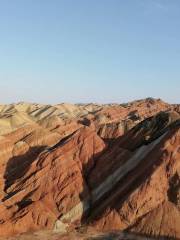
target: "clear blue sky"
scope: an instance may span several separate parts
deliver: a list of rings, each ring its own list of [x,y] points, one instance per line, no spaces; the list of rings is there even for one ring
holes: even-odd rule
[[[0,0],[0,103],[20,101],[25,101],[49,103],[66,102],[124,102],[151,96],[158,97],[170,102],[180,102],[180,0],[175,0]]]

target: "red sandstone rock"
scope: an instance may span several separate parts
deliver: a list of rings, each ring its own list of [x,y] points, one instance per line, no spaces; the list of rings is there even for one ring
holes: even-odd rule
[[[72,105],[64,104],[55,106],[29,105],[23,104],[1,107],[0,118],[4,124],[8,115],[8,123],[0,127],[1,134],[0,139],[0,229],[1,236],[9,236],[30,231],[45,229],[60,231],[83,224],[89,225],[101,231],[124,230],[141,234],[160,236],[180,237],[179,227],[180,223],[180,143],[179,106],[166,104],[160,100],[148,99],[137,101],[124,105]]]

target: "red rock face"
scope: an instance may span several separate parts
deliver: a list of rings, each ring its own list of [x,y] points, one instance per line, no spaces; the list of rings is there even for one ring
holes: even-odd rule
[[[106,146],[101,138],[97,136],[96,132],[87,127],[83,127],[74,133],[70,137],[47,149],[39,155],[39,149],[33,149],[24,155],[10,159],[8,163],[4,174],[5,182],[5,195],[2,201],[2,210],[3,212],[5,207],[7,213],[1,216],[1,220],[2,224],[0,226],[1,231],[10,234],[26,231],[32,229],[39,229],[44,227],[53,228],[55,221],[69,211],[75,206],[80,203],[83,198],[88,198],[90,193],[86,183],[86,176],[95,163],[95,157],[104,150]],[[77,218],[81,218],[83,213],[80,208]],[[6,219],[6,214],[11,216]],[[6,225],[8,221],[10,225]]]
[[[130,183],[119,184],[116,189],[113,190],[114,198],[112,195],[110,200],[105,199],[106,203],[92,222],[99,229],[109,230],[110,229],[120,229],[122,230],[127,229],[134,232],[149,235],[179,237],[179,219],[180,215],[179,208],[179,186],[180,161],[179,163],[180,155],[179,147],[180,139],[180,129],[177,127],[166,134],[150,153],[142,159],[141,163],[129,174],[128,174],[124,180]],[[124,190],[125,184],[127,184],[127,188]]]
[[[70,105],[44,106],[37,105],[8,107],[3,108],[0,119],[4,123],[7,110],[13,124],[6,123],[5,131],[2,131],[4,124],[0,129],[3,133],[0,137],[0,218],[0,228],[1,236],[12,236],[19,233],[44,229],[62,231],[70,229],[74,226],[86,225],[99,231],[124,230],[135,233],[153,236],[161,236],[180,237],[180,130],[178,105],[170,105],[159,100],[147,99],[124,105],[84,105],[74,106]],[[20,112],[23,112],[23,121],[19,120]],[[14,116],[14,110],[18,115],[18,120]]]

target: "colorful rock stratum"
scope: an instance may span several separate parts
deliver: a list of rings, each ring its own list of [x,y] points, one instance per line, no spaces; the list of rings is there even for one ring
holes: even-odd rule
[[[0,105],[0,238],[5,239],[121,239],[180,239],[180,105],[166,103],[159,99],[148,98],[124,104],[108,104],[104,105],[92,104],[69,104],[47,105],[23,103],[7,105]]]

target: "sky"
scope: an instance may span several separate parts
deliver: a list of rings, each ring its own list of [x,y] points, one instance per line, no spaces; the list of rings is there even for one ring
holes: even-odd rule
[[[169,103],[180,103],[180,0],[174,0],[25,0],[0,0],[0,104],[24,101],[28,102],[53,103],[68,102],[74,103],[89,102],[105,103],[110,102],[124,102],[147,97],[161,98]]]

